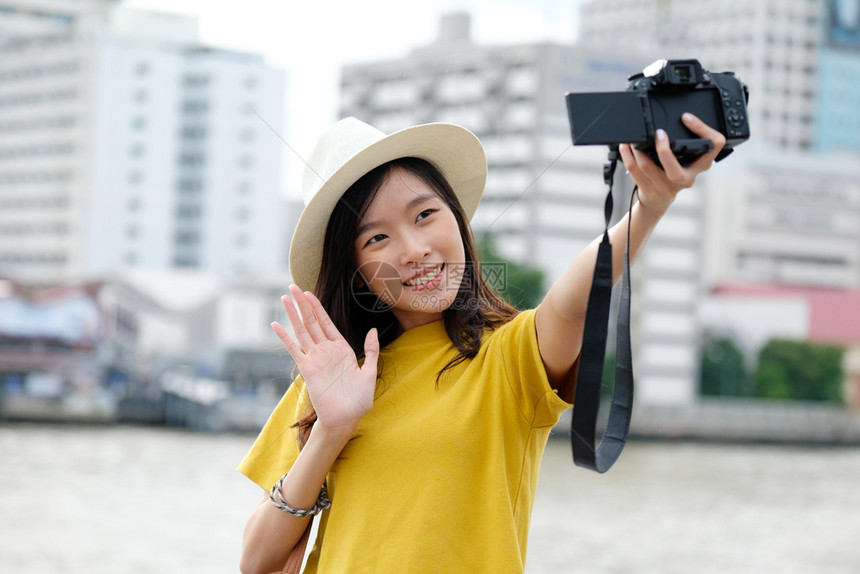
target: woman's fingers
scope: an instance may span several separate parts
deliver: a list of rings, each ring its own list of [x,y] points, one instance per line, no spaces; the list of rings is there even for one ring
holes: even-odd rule
[[[667,133],[663,129],[658,129],[655,135],[655,150],[662,166],[662,170],[669,182],[677,186],[686,187],[692,184],[692,179],[687,170],[679,163],[672,150]],[[654,168],[660,169],[655,164]]]
[[[721,132],[713,128],[691,113],[684,113],[681,118],[686,127],[704,139],[710,139],[713,144],[715,149],[708,153],[716,156],[725,145],[726,141],[725,135]]]
[[[343,340],[343,336],[338,330],[318,299],[311,292],[303,292],[298,286],[292,285],[290,289],[292,299],[287,295],[282,295],[281,300],[301,351],[307,352],[325,340]],[[293,342],[281,325],[273,322],[272,327],[281,340],[287,345],[287,340]]]
[[[301,348],[306,352],[313,348],[315,342],[308,331],[294,304],[293,300],[287,295],[282,295],[281,301],[286,312],[289,322],[292,327],[293,333]]]
[[[707,170],[725,145],[726,139],[722,133],[709,126],[693,114],[686,113],[681,116],[684,124],[697,135],[712,142],[714,148],[684,167],[680,164],[671,149],[671,143],[665,131],[660,128],[655,134],[655,150],[662,167],[658,166],[644,153],[627,144],[619,145],[619,152],[629,173],[640,185],[645,184],[668,185],[676,189],[686,188],[692,186],[698,174]]]
[[[373,373],[377,373],[377,366],[380,349],[378,337],[378,333],[376,328],[372,328],[367,335],[364,343],[365,359],[361,370],[368,369]]]
[[[284,327],[277,322],[272,322],[270,325],[275,333],[282,342],[284,346],[295,362],[298,364],[302,356],[302,351],[298,344],[291,338]]]
[[[637,150],[629,144],[620,144],[619,151],[622,160],[628,173],[640,187],[651,184],[655,175],[659,177],[653,170],[662,171],[647,155]],[[646,172],[652,170],[651,176]]]
[[[719,131],[711,127],[694,115],[690,113],[686,113],[682,115],[682,120],[686,127],[704,139],[710,139],[715,148],[708,152],[689,165],[687,168],[697,174],[707,170],[711,165],[714,160],[726,144],[726,136]]]
[[[319,322],[319,324],[325,337],[326,337],[330,340],[336,340],[344,338],[323,307],[318,298],[310,292],[305,292],[306,298]]]
[[[296,303],[301,314],[301,321],[304,329],[311,339],[313,343],[317,343],[327,339],[319,323],[318,318],[314,312],[304,292],[297,285],[291,285],[289,289],[292,296]],[[308,350],[309,346],[304,349]]]

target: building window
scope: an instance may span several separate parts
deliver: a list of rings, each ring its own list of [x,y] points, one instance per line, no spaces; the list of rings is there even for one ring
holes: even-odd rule
[[[141,116],[137,116],[132,119],[131,126],[136,131],[142,131],[146,129],[147,125],[147,121],[145,117]]]
[[[209,84],[210,80],[209,76],[204,74],[189,74],[184,77],[182,81],[184,87],[189,88],[204,87]]]
[[[187,255],[179,255],[174,258],[174,265],[178,267],[199,267],[199,262],[197,258],[193,256]]]
[[[139,143],[135,143],[130,147],[129,152],[130,156],[134,158],[139,158],[145,155],[145,148],[143,144]]]
[[[202,190],[203,186],[201,180],[197,179],[182,179],[179,183],[179,188],[180,192],[189,194],[198,192]]]
[[[203,139],[207,136],[207,131],[206,127],[202,126],[186,126],[182,128],[181,135],[182,139],[191,141]]]
[[[198,218],[201,214],[202,210],[199,205],[188,204],[180,205],[177,207],[176,214],[179,218],[188,219],[194,219]]]
[[[205,156],[201,153],[196,153],[188,152],[180,155],[179,161],[181,166],[186,167],[196,167],[201,166],[205,164]]]
[[[209,108],[207,101],[201,100],[186,100],[182,105],[182,112],[189,114],[198,114],[207,112]]]
[[[176,233],[175,238],[176,244],[186,246],[195,245],[199,243],[199,233],[192,231],[181,231]]]

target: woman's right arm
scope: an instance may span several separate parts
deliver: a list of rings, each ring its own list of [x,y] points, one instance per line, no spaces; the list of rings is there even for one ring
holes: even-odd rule
[[[360,366],[354,352],[335,326],[317,299],[311,294],[291,285],[290,290],[301,313],[300,317],[291,299],[285,295],[282,300],[296,340],[292,339],[280,324],[273,322],[272,327],[296,363],[304,379],[317,418],[305,444],[282,484],[283,499],[292,507],[301,509],[312,508],[317,501],[323,481],[343,448],[352,436],[360,420],[372,407],[376,381],[379,344],[375,329],[369,332],[365,341],[365,361]],[[307,527],[310,517],[296,517],[275,507],[265,494],[248,521],[244,534],[240,569],[245,574],[266,573],[279,570]]]
[[[244,534],[240,570],[244,574],[268,573],[278,571],[282,568],[290,552],[299,540],[307,527],[311,517],[298,517],[274,507],[269,498],[266,492],[247,523]],[[329,433],[323,428],[314,426],[303,449],[282,484],[283,498],[291,507],[301,509],[311,508],[316,504],[322,485],[329,470],[351,435]]]

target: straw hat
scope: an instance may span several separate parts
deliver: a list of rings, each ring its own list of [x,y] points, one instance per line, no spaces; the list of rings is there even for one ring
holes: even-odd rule
[[[476,136],[466,129],[452,124],[434,123],[411,127],[387,135],[369,125],[354,118],[346,118],[330,126],[320,137],[314,150],[306,163],[302,186],[305,207],[297,224],[290,248],[289,262],[293,280],[301,289],[310,291],[315,288],[321,265],[325,233],[331,213],[341,197],[351,185],[371,170],[392,160],[404,157],[416,157],[426,160],[436,167],[451,185],[470,220],[476,209],[485,185],[487,170],[486,157],[482,146]]]

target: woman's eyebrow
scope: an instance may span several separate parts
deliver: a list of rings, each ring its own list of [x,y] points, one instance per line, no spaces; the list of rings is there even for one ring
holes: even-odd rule
[[[404,207],[404,211],[407,212],[420,204],[437,198],[436,194],[428,193],[415,195],[411,200],[409,200]],[[366,221],[357,227],[356,236],[359,236],[374,227],[380,225],[380,223],[376,221]]]
[[[406,211],[408,211],[420,204],[426,201],[435,199],[439,197],[434,194],[430,193],[415,195],[406,205],[404,209]]]
[[[360,236],[367,231],[372,228],[379,225],[379,223],[375,221],[366,221],[358,227],[356,233],[356,237]]]

